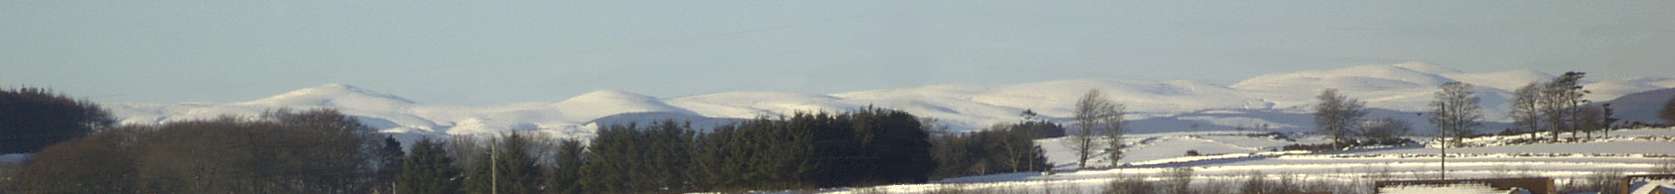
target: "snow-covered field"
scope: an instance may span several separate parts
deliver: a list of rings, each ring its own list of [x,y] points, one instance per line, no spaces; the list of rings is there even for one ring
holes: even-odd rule
[[[1195,181],[1211,182],[1244,180],[1249,175],[1260,173],[1270,178],[1287,177],[1308,181],[1342,182],[1352,184],[1378,179],[1428,179],[1438,177],[1442,164],[1439,160],[1440,148],[1415,146],[1326,153],[1274,152],[1269,149],[1293,143],[1320,143],[1325,141],[1318,138],[1303,138],[1297,142],[1256,135],[1252,132],[1188,132],[1133,135],[1125,139],[1135,145],[1126,151],[1131,155],[1118,162],[1129,164],[1123,168],[1074,171],[1074,153],[1058,144],[1060,139],[1039,140],[1049,152],[1049,159],[1063,172],[1055,174],[1021,173],[952,178],[929,184],[896,185],[834,191],[840,193],[856,191],[902,193],[926,192],[953,187],[976,190],[995,189],[1013,192],[1068,191],[1092,192],[1121,177],[1150,177],[1154,179],[1175,168],[1191,168]],[[1612,132],[1610,137],[1584,143],[1505,145],[1448,149],[1448,177],[1454,178],[1527,177],[1531,176],[1552,177],[1560,181],[1576,181],[1597,173],[1645,174],[1675,165],[1675,141],[1665,137],[1675,137],[1675,128],[1623,130]],[[1183,156],[1185,150],[1196,150],[1207,155],[1191,157]],[[1090,167],[1108,166],[1108,161],[1096,159]]]

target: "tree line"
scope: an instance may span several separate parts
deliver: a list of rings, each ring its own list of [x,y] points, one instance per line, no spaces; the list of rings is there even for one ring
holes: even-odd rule
[[[1550,134],[1550,141],[1560,141],[1560,133],[1571,132],[1571,139],[1576,139],[1577,133],[1583,133],[1588,138],[1593,138],[1593,132],[1605,132],[1609,134],[1609,130],[1618,119],[1613,116],[1613,111],[1610,104],[1594,104],[1583,97],[1590,92],[1581,85],[1585,73],[1579,72],[1568,72],[1549,81],[1530,83],[1514,91],[1512,102],[1513,108],[1509,115],[1514,118],[1516,124],[1520,129],[1516,132],[1529,133],[1533,137],[1544,131]]]
[[[1018,123],[998,124],[981,131],[934,138],[932,155],[938,165],[931,177],[944,178],[999,173],[1028,172],[1051,170],[1053,164],[1046,159],[1044,150],[1033,141],[1055,132],[1062,133],[1064,129],[1058,124],[1042,121],[1023,121]]]
[[[40,149],[12,175],[0,175],[0,191],[7,193],[675,193],[679,192],[784,190],[926,182],[930,179],[984,174],[1048,170],[1051,166],[1034,139],[1064,131],[1059,125],[1037,119],[999,125],[983,131],[932,136],[918,118],[905,112],[871,107],[844,113],[798,113],[782,117],[752,119],[712,129],[695,129],[690,124],[668,121],[600,127],[591,139],[564,139],[529,133],[518,133],[481,137],[465,136],[416,140],[409,146],[360,124],[355,118],[333,110],[276,110],[253,116],[225,116],[214,119],[169,122],[164,124],[112,126],[108,114],[93,104],[54,94],[47,102],[75,104],[55,108],[67,112],[93,110],[92,117],[36,120],[69,123],[96,123],[82,128],[51,127],[56,130],[86,130],[75,135],[34,135],[58,139]]]
[[[1616,121],[1610,104],[1595,104],[1583,98],[1590,92],[1581,85],[1585,72],[1568,72],[1550,80],[1530,83],[1514,91],[1509,116],[1513,118],[1517,127],[1502,133],[1528,133],[1532,139],[1543,133],[1551,135],[1546,141],[1561,141],[1561,134],[1570,132],[1573,141],[1579,134],[1591,139],[1594,132],[1608,132]],[[1406,134],[1410,128],[1407,123],[1391,118],[1365,119],[1366,113],[1364,102],[1342,95],[1335,89],[1328,88],[1318,95],[1313,114],[1317,133],[1325,135],[1332,139],[1333,147],[1338,148],[1399,137]],[[1432,125],[1439,129],[1437,136],[1454,139],[1449,141],[1457,141],[1461,138],[1477,135],[1476,130],[1482,126],[1483,115],[1480,99],[1474,91],[1475,86],[1459,82],[1448,82],[1440,86],[1429,106],[1429,111],[1422,113]],[[1670,103],[1665,105],[1663,117],[1675,123],[1675,99],[1671,99]]]
[[[377,138],[356,121],[334,111],[316,110],[299,112],[274,111],[257,118],[225,117],[207,120],[175,122],[159,125],[132,125],[103,129],[88,136],[52,145],[35,154],[6,188],[17,193],[366,193],[378,190],[372,185],[381,185],[393,178],[394,160],[401,156],[381,156],[381,154],[399,154],[400,147],[384,147],[389,140]]]
[[[97,129],[109,127],[115,123],[115,119],[95,103],[83,100],[78,100],[41,88],[0,89],[0,154],[21,153],[33,153],[55,143],[83,136]]]

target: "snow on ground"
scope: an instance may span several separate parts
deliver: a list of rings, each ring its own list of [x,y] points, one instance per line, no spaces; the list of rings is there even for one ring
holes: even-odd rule
[[[1562,139],[1566,139],[1566,143],[1588,143],[1611,142],[1668,142],[1675,141],[1675,132],[1670,131],[1650,130],[1629,130],[1627,131],[1615,131],[1608,133],[1561,133],[1557,136]],[[1537,133],[1533,135],[1486,136],[1482,137],[1466,138],[1458,141],[1460,143],[1451,143],[1450,147],[1472,147],[1495,146],[1510,144],[1521,144],[1518,142],[1548,141],[1553,138],[1552,133]],[[1433,140],[1426,142],[1426,147],[1440,147],[1442,142]]]
[[[1656,191],[1660,191],[1664,193],[1668,193],[1675,192],[1675,179],[1652,179],[1648,180],[1642,179],[1644,180],[1635,180],[1629,184],[1631,184],[1629,194],[1652,194]]]
[[[1397,186],[1382,188],[1377,192],[1385,194],[1505,194],[1512,193],[1520,190],[1506,189],[1496,189],[1487,185],[1481,184],[1453,184],[1451,185],[1417,185]],[[1527,191],[1522,192],[1527,193]]]
[[[23,162],[28,160],[31,154],[0,154],[0,164],[19,164]]]
[[[1264,149],[1296,142],[1256,135],[1252,132],[1224,132],[1137,134],[1124,138],[1134,146],[1125,151],[1133,154],[1119,162],[1129,164],[1123,168],[1099,169],[1109,164],[1100,159],[1088,170],[1074,171],[1074,156],[1054,139],[1039,140],[1060,173],[1053,174],[1031,173],[1017,173],[951,178],[928,184],[893,185],[858,189],[908,193],[925,192],[954,187],[965,189],[994,189],[1039,192],[1046,188],[1057,191],[1097,191],[1107,183],[1119,177],[1154,177],[1175,168],[1192,168],[1195,181],[1230,181],[1243,180],[1253,173],[1262,173],[1269,179],[1288,177],[1304,181],[1360,183],[1374,179],[1432,179],[1438,177],[1442,163],[1438,159],[1441,149],[1418,146],[1386,148],[1329,153],[1277,152]],[[1475,178],[1532,176],[1553,177],[1561,183],[1601,173],[1646,174],[1675,161],[1675,141],[1665,141],[1663,137],[1675,137],[1675,128],[1622,130],[1611,132],[1611,141],[1594,141],[1583,143],[1509,145],[1448,149],[1447,175],[1451,178]],[[1181,155],[1187,149],[1199,149],[1205,156],[1190,157]],[[1303,138],[1303,143],[1325,142],[1317,137]],[[1409,188],[1431,191],[1426,189],[1462,189],[1458,188]],[[841,193],[857,190],[837,190]]]
[[[1126,136],[1123,141],[1128,148],[1124,150],[1123,157],[1117,164],[1140,165],[1152,165],[1222,158],[1253,157],[1259,155],[1273,155],[1281,152],[1273,152],[1286,145],[1301,143],[1307,144],[1321,142],[1312,137],[1299,142],[1270,136],[1268,132],[1254,131],[1206,131],[1204,132],[1181,132],[1138,134]],[[1042,146],[1050,162],[1055,163],[1055,169],[1067,170],[1076,168],[1076,151],[1070,148],[1066,138],[1057,138],[1037,140],[1037,144]],[[1104,152],[1096,152],[1088,162],[1089,168],[1105,168],[1111,165]],[[1187,151],[1197,151],[1201,156],[1186,157]],[[1102,138],[1095,140],[1099,145],[1106,141]]]

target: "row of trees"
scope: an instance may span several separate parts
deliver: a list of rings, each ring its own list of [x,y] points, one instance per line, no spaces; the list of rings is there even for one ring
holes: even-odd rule
[[[376,133],[347,116],[332,110],[276,111],[252,118],[225,117],[217,119],[113,127],[45,148],[24,166],[14,182],[0,183],[0,190],[9,193],[647,193],[789,189],[923,182],[930,178],[1049,169],[1043,151],[1032,140],[1063,128],[1041,120],[996,126],[987,131],[930,137],[916,117],[901,111],[870,108],[842,114],[817,113],[754,119],[705,131],[671,121],[642,125],[606,126],[587,142],[526,134],[512,134],[485,138],[462,136],[444,140],[419,140],[404,150],[399,142]]]
[[[1522,130],[1535,138],[1536,132],[1545,131],[1551,132],[1553,141],[1557,141],[1561,132],[1572,132],[1572,139],[1579,132],[1591,138],[1592,132],[1606,130],[1616,121],[1609,104],[1593,105],[1582,97],[1589,92],[1581,86],[1581,80],[1585,74],[1580,72],[1568,72],[1549,81],[1531,83],[1515,91],[1510,114]],[[1332,138],[1335,147],[1341,147],[1351,140],[1358,138],[1362,140],[1398,137],[1407,130],[1406,124],[1398,120],[1387,118],[1363,120],[1367,113],[1362,102],[1341,94],[1335,89],[1326,89],[1316,98],[1320,101],[1315,106],[1314,117],[1318,132]],[[1475,86],[1459,82],[1451,82],[1441,85],[1430,105],[1430,111],[1425,113],[1430,123],[1439,129],[1439,136],[1457,138],[1473,135],[1475,129],[1482,126],[1483,115],[1479,97],[1472,91]],[[1667,113],[1672,108],[1665,108]]]
[[[1552,141],[1558,141],[1562,132],[1570,132],[1575,139],[1578,132],[1586,134],[1586,138],[1592,138],[1593,132],[1608,130],[1618,119],[1614,118],[1610,104],[1591,105],[1589,101],[1582,98],[1590,92],[1582,87],[1581,82],[1585,74],[1580,72],[1568,72],[1549,81],[1530,83],[1514,91],[1510,115],[1521,130],[1530,134],[1533,139],[1537,132],[1544,131],[1550,132]]]
[[[8,184],[6,189],[22,193],[366,193],[381,190],[373,185],[384,185],[394,178],[401,149],[392,139],[378,138],[356,121],[334,111],[318,110],[297,112],[276,111],[257,118],[241,118],[227,117],[210,120],[177,122],[155,126],[141,125],[104,129],[87,137],[53,145],[37,153],[15,177],[25,177]]]
[[[1313,116],[1317,132],[1326,136],[1331,139],[1333,148],[1340,148],[1355,144],[1382,144],[1403,142],[1400,137],[1408,134],[1411,130],[1411,125],[1405,121],[1394,118],[1378,118],[1366,119],[1367,112],[1364,102],[1341,94],[1338,89],[1324,89],[1316,98],[1319,102],[1314,106]],[[1474,104],[1476,100],[1471,100]]]
[[[0,154],[36,152],[52,144],[83,136],[97,129],[109,127],[116,121],[96,103],[82,100],[78,100],[40,88],[19,88],[17,89],[0,89]]]
[[[1368,113],[1364,110],[1364,103],[1356,99],[1350,98],[1339,93],[1337,89],[1327,89],[1317,96],[1318,103],[1315,107],[1314,118],[1314,122],[1319,132],[1331,138],[1334,148],[1343,147],[1345,142],[1353,136],[1352,130],[1356,130],[1356,126],[1360,125],[1361,118]]]
[[[981,131],[934,138],[932,155],[938,165],[932,177],[941,178],[988,174],[1050,170],[1052,164],[1048,162],[1041,147],[1035,144],[1034,140],[1043,136],[1042,132],[1063,131],[1061,125],[1040,121],[1025,121],[1020,123],[995,125]]]
[[[12,152],[37,153],[14,176],[22,179],[0,179],[0,192],[17,193],[619,193],[789,189],[918,182],[931,178],[1050,169],[1035,138],[1065,134],[1060,125],[1036,119],[993,127],[988,131],[931,136],[917,117],[901,111],[871,108],[841,114],[801,113],[779,118],[759,118],[705,131],[670,121],[641,126],[629,125],[603,127],[589,142],[527,134],[511,134],[486,138],[462,136],[439,140],[421,139],[406,149],[393,138],[377,133],[348,116],[332,110],[289,111],[284,109],[248,117],[225,116],[220,118],[151,125],[112,126],[113,118],[95,104],[35,89],[0,92],[0,120]]]
[[[391,188],[392,193],[583,193],[579,184],[585,175],[580,169],[584,166],[584,145],[581,141],[555,138],[531,134],[508,134],[503,136],[483,137],[457,136],[448,141],[425,139],[416,141],[402,160],[400,170],[394,181],[382,186]]]
[[[447,187],[456,187],[468,193],[504,192],[509,193],[661,193],[703,191],[740,191],[770,189],[791,189],[917,182],[926,182],[938,163],[932,157],[929,136],[914,116],[899,111],[870,108],[841,114],[797,114],[784,118],[759,118],[702,132],[684,124],[668,121],[645,125],[618,125],[601,128],[586,147],[579,141],[547,139],[558,143],[541,143],[525,136],[513,135],[488,140],[490,153],[469,153],[483,148],[455,148],[456,155],[474,155],[477,161],[467,161],[469,168],[459,169],[447,164],[453,161],[433,150],[444,147],[428,141],[416,143],[405,171],[395,184],[401,193],[450,193],[416,191],[452,191]],[[448,177],[463,175],[463,183],[448,182]]]

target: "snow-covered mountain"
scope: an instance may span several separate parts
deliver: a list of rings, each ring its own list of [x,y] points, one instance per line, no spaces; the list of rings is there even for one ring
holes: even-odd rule
[[[1213,130],[1266,125],[1271,130],[1299,130],[1312,125],[1306,109],[1321,89],[1337,88],[1349,96],[1363,100],[1374,110],[1373,117],[1390,117],[1408,120],[1418,127],[1426,126],[1424,119],[1413,113],[1423,111],[1439,84],[1454,81],[1475,84],[1491,121],[1504,121],[1510,91],[1529,83],[1553,78],[1554,74],[1525,70],[1478,73],[1463,72],[1438,65],[1419,63],[1404,63],[1391,65],[1368,65],[1331,69],[1268,74],[1225,85],[1186,80],[1154,81],[1079,79],[992,86],[936,85],[824,94],[781,92],[729,92],[670,98],[660,98],[613,90],[590,92],[557,102],[529,102],[482,106],[435,105],[420,103],[393,95],[347,85],[333,84],[296,90],[257,100],[219,104],[155,104],[123,103],[106,105],[125,123],[155,123],[217,117],[221,115],[251,115],[278,108],[336,108],[386,132],[423,135],[462,134],[483,134],[513,131],[535,131],[565,136],[588,136],[600,123],[613,124],[669,119],[692,121],[702,126],[713,126],[737,119],[815,111],[845,111],[870,106],[899,109],[923,116],[934,117],[957,129],[978,129],[992,124],[1018,121],[1023,110],[1033,110],[1050,119],[1068,118],[1074,101],[1089,89],[1099,89],[1113,100],[1126,104],[1133,120],[1130,127],[1140,131]],[[1675,87],[1675,78],[1596,79],[1589,79],[1585,87],[1593,92],[1586,97],[1595,101],[1606,101],[1628,94]]]

